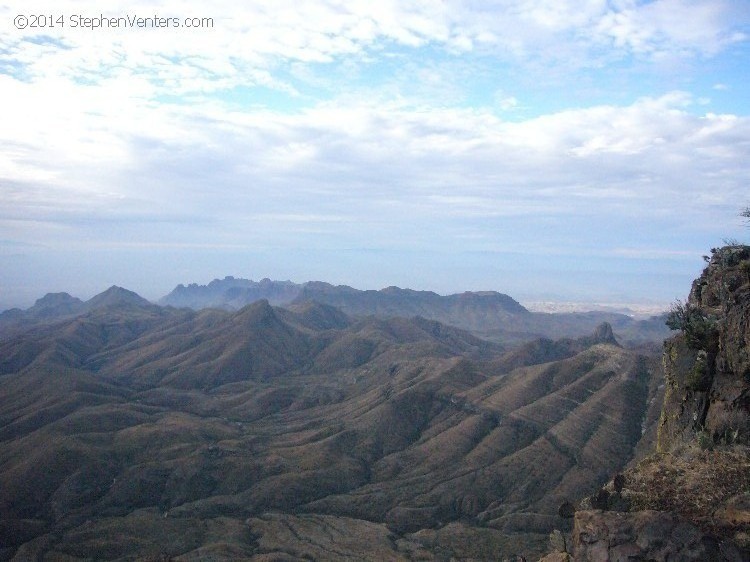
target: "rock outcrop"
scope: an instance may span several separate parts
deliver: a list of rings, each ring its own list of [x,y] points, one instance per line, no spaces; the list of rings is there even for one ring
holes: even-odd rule
[[[664,342],[665,395],[659,425],[656,452],[616,478],[598,493],[582,501],[574,516],[574,528],[565,552],[560,552],[560,539],[553,543],[552,553],[542,560],[599,561],[651,560],[712,561],[740,562],[750,560],[750,376],[750,246],[734,245],[714,250],[701,276],[694,281],[687,302],[675,304],[667,320],[668,326],[681,332]]]
[[[640,560],[651,560],[657,562],[677,560],[685,562],[702,562],[710,560],[743,562],[742,552],[730,541],[719,541],[677,515],[669,512],[643,511],[632,513],[597,511],[581,511],[576,514],[573,536],[573,547],[576,562],[598,562]]]
[[[729,246],[714,251],[709,263],[700,277],[694,281],[687,304],[676,307],[671,316],[683,332],[665,342],[664,364],[666,391],[658,437],[657,450],[668,451],[675,446],[692,440],[697,433],[703,432],[713,441],[750,443],[750,246]]]

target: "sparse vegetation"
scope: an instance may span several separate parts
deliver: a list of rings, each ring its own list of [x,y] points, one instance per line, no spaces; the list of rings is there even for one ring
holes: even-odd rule
[[[639,463],[635,469],[629,472],[626,493],[631,501],[631,510],[655,510],[675,512],[704,528],[709,525],[719,509],[730,499],[740,494],[750,493],[750,451],[745,447],[692,447],[688,446],[672,453],[652,455]]]
[[[714,447],[714,441],[712,436],[710,432],[703,426],[696,434],[696,442],[699,448],[704,451],[708,450],[712,450]]]
[[[736,409],[723,410],[714,416],[714,420],[713,424],[715,428],[713,437],[716,442],[722,445],[732,445],[747,440],[749,427],[748,426],[748,418],[746,414]]]
[[[692,349],[708,351],[716,336],[716,323],[699,308],[689,302],[683,303],[678,300],[672,306],[667,316],[666,325],[672,330],[681,330],[685,336],[688,346]]]

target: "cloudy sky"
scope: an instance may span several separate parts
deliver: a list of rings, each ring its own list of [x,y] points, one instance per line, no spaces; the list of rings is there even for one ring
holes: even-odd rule
[[[101,1],[0,3],[0,307],[27,306],[48,291],[66,291],[85,299],[115,283],[156,299],[179,283],[204,282],[227,275],[256,279],[324,280],[367,289],[395,285],[446,293],[467,290],[499,290],[522,300],[664,303],[685,297],[710,248],[732,238],[748,241],[750,231],[738,213],[750,203],[750,0],[564,0],[432,1],[287,0],[235,2],[150,1],[103,9]]]

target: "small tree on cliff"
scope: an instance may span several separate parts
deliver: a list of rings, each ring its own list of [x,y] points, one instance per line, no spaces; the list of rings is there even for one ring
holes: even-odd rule
[[[672,330],[679,330],[684,333],[688,347],[698,350],[708,350],[712,345],[717,336],[715,322],[707,317],[701,309],[688,302],[683,304],[681,301],[677,300],[672,306],[667,316],[666,325]]]

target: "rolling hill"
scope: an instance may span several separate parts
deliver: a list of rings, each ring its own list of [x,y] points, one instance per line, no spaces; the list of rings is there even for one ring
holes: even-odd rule
[[[556,513],[561,501],[589,493],[632,460],[635,449],[654,436],[654,404],[658,405],[658,360],[620,347],[606,324],[585,338],[532,341],[510,351],[461,329],[420,317],[350,316],[333,306],[304,299],[280,309],[261,299],[236,311],[179,309],[155,306],[115,287],[77,314],[26,321],[24,329],[4,333],[0,346],[0,559],[43,557],[66,559],[288,560],[305,558],[423,560],[458,558],[498,559],[513,553],[538,554],[545,550],[548,531],[565,524]]]

